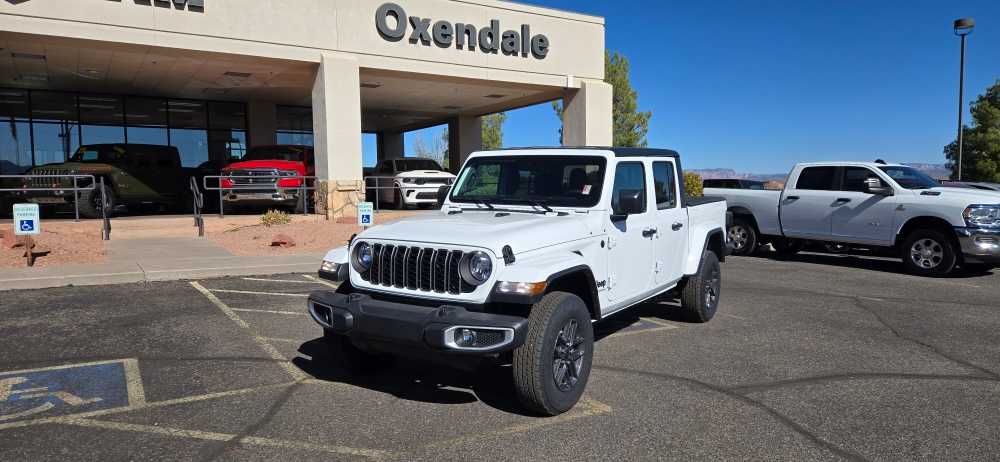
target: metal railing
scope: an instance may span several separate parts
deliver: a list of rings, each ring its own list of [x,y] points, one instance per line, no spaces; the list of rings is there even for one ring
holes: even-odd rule
[[[198,228],[199,237],[204,237],[204,219],[202,215],[202,210],[204,206],[204,196],[201,189],[198,184],[197,178],[191,177],[189,180],[189,184],[192,194],[193,204],[194,226]]]
[[[80,191],[91,191],[95,189],[96,183],[94,175],[84,174],[71,174],[61,175],[55,174],[51,175],[47,174],[45,175],[0,175],[0,193],[20,192],[24,193],[33,192],[64,192],[69,191],[73,192],[74,198],[73,202],[75,215],[75,221],[79,221],[80,217],[79,212],[79,199]],[[34,179],[41,179],[44,184],[46,179],[52,179],[54,186],[39,187],[34,185],[38,182]],[[14,188],[6,187],[8,180],[14,180],[14,182],[20,182],[22,186]],[[66,179],[73,181],[71,186],[63,186],[61,180]],[[88,185],[83,187],[79,186],[82,180],[89,180]]]
[[[240,194],[265,194],[269,191],[298,191],[297,204],[301,207],[303,215],[309,215],[309,201],[306,193],[316,189],[316,176],[251,175],[215,175],[203,177],[202,187],[206,191],[218,191],[220,217],[225,217],[225,197],[227,193],[234,195],[239,199]],[[300,183],[295,186],[283,186],[279,184],[282,180]],[[266,200],[265,198],[249,197],[245,200]],[[271,181],[262,183],[251,183],[255,180],[260,181]],[[241,183],[237,180],[248,180],[248,183]],[[230,184],[223,184],[223,180],[229,180]]]

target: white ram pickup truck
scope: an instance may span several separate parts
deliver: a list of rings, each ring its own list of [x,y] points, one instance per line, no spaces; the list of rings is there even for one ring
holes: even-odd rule
[[[905,269],[913,274],[935,276],[949,274],[959,265],[980,270],[995,267],[1000,261],[1000,193],[972,189],[943,187],[935,180],[906,165],[862,162],[800,163],[793,168],[782,191],[705,189],[705,194],[725,197],[734,218],[728,236],[735,255],[753,254],[759,244],[770,243],[781,253],[795,253],[805,241],[817,241],[832,245],[873,247],[887,250],[902,258]]]
[[[674,151],[630,148],[537,148],[472,153],[453,187],[441,189],[442,211],[370,228],[352,238],[349,245],[327,253],[319,276],[340,283],[338,289],[312,292],[308,301],[309,314],[322,327],[333,356],[349,368],[382,363],[387,357],[408,355],[440,360],[452,366],[465,367],[487,359],[513,365],[514,384],[521,401],[533,411],[553,415],[569,410],[582,395],[590,372],[594,338],[592,323],[664,293],[680,294],[682,312],[696,322],[708,322],[716,312],[721,290],[720,262],[726,257],[726,205],[722,199],[685,198],[679,157]]]

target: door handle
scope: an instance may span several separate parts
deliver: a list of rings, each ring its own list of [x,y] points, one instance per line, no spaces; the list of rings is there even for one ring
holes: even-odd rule
[[[851,199],[849,198],[837,198],[834,204],[845,204],[851,202]]]
[[[798,196],[788,196],[786,199],[786,200],[793,201],[799,200],[801,198]]]
[[[673,231],[677,231],[683,228],[684,225],[682,223],[678,222],[672,224],[672,229]]]
[[[651,237],[655,235],[657,233],[657,229],[655,228],[648,228],[642,231],[642,236],[645,238]]]

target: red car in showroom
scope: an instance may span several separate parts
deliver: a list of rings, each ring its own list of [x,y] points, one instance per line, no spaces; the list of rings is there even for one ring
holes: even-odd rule
[[[300,188],[313,185],[304,183],[303,177],[315,176],[314,152],[312,147],[301,145],[269,145],[251,147],[241,161],[233,163],[223,169],[220,184],[224,194],[223,199],[226,204],[241,208],[270,208],[299,209],[303,206],[300,196],[303,192]],[[307,201],[311,195],[308,190],[304,190]]]

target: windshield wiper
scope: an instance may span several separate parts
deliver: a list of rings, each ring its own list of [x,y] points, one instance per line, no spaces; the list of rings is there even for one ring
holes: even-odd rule
[[[511,199],[512,202],[517,202],[526,204],[541,208],[547,212],[554,212],[554,210],[543,202],[535,200],[529,199]]]

